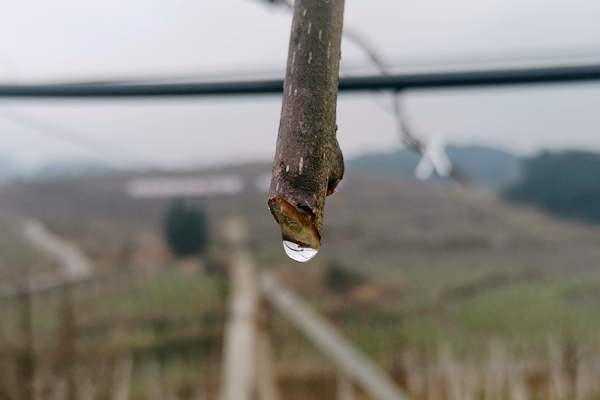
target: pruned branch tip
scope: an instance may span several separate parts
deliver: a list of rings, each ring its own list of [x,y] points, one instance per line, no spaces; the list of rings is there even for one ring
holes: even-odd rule
[[[344,0],[297,0],[294,5],[294,9],[280,123],[268,202],[271,212],[281,227],[283,238],[301,246],[319,249],[323,228],[325,197],[334,192],[344,173],[343,158],[337,139],[336,110],[343,18]]]

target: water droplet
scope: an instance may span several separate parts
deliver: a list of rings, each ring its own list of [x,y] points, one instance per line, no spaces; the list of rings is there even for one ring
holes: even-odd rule
[[[285,251],[288,256],[292,259],[299,262],[306,262],[312,259],[318,252],[318,250],[308,247],[304,247],[296,243],[290,241],[284,240],[283,245]]]

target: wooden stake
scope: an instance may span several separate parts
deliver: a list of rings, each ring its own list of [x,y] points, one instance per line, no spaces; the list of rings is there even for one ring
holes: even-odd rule
[[[222,400],[251,400],[255,390],[255,369],[256,365],[254,347],[256,343],[256,326],[258,293],[255,272],[255,267],[252,259],[245,249],[246,239],[245,225],[239,220],[229,220],[226,225],[226,230],[225,234],[232,253],[230,276],[232,293],[229,308],[229,318],[225,333],[223,379],[223,384],[221,396]]]

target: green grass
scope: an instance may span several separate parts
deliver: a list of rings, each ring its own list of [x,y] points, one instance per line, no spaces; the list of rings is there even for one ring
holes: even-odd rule
[[[509,347],[534,356],[547,353],[547,340],[551,338],[573,342],[582,347],[600,350],[600,341],[596,333],[600,330],[600,319],[597,312],[600,302],[600,274],[590,270],[573,274],[566,270],[542,270],[524,265],[510,268],[489,267],[477,268],[471,265],[424,268],[420,266],[373,262],[360,269],[363,274],[396,290],[385,302],[367,309],[356,308],[350,303],[341,303],[346,310],[342,319],[336,319],[336,324],[360,349],[376,359],[388,361],[405,349],[432,354],[442,345],[450,346],[461,355],[486,354],[491,340],[499,339]],[[489,278],[503,277],[495,284],[477,289],[462,296],[445,296],[451,289],[465,285],[476,286],[481,282],[486,283]],[[330,293],[324,297],[304,296],[310,299],[327,315],[328,305],[337,304]],[[351,264],[346,265],[350,268],[357,268]],[[533,273],[524,274],[528,269]]]
[[[343,333],[361,350],[383,365],[390,365],[399,358],[404,350],[434,355],[440,346],[450,346],[457,354],[471,358],[486,357],[490,340],[499,339],[512,350],[519,349],[526,358],[547,353],[547,340],[551,338],[568,339],[582,347],[600,349],[600,342],[597,337],[600,326],[597,310],[600,305],[600,274],[590,270],[574,274],[564,269],[541,270],[539,266],[516,263],[509,268],[502,266],[503,258],[491,259],[489,265],[481,266],[475,254],[461,263],[460,256],[451,256],[424,266],[423,260],[409,254],[396,259],[378,258],[363,262],[359,260],[345,261],[344,266],[359,271],[369,279],[392,289],[391,294],[380,303],[365,307],[343,298],[344,294],[324,293],[317,296],[310,293],[299,293],[332,319]],[[78,327],[99,330],[95,333],[84,332],[78,347],[106,354],[128,348],[135,349],[142,354],[161,354],[170,356],[166,373],[175,375],[174,380],[189,380],[176,375],[185,374],[191,354],[213,354],[210,362],[217,363],[221,344],[216,338],[202,337],[204,331],[208,336],[215,325],[204,325],[203,317],[215,312],[220,315],[222,325],[226,302],[222,281],[199,271],[195,272],[169,265],[155,275],[121,274],[100,284],[73,289]],[[295,328],[278,316],[274,326],[274,339],[279,361],[293,363],[305,359],[319,361],[322,357]],[[56,343],[59,325],[60,295],[38,295],[34,300],[34,324],[37,346],[52,348]],[[507,276],[499,284],[473,291],[464,296],[445,296],[457,287],[475,285],[493,276]],[[18,343],[14,305],[6,304],[1,309],[4,330]],[[277,259],[277,253],[262,252],[260,265],[268,265],[267,259]],[[321,258],[307,268],[322,269],[328,265],[328,258]],[[525,279],[520,278],[527,269],[536,273]],[[301,280],[302,272],[297,265],[290,265],[299,275]],[[336,314],[342,306],[343,318]]]
[[[183,271],[174,266],[169,266],[163,271],[155,275],[148,276],[116,275],[114,279],[73,287],[71,291],[72,305],[74,309],[76,324],[81,332],[81,342],[86,344],[86,336],[92,337],[91,341],[104,347],[144,346],[156,341],[156,335],[169,334],[174,329],[184,329],[188,327],[190,331],[196,331],[206,328],[214,329],[214,322],[207,325],[205,315],[213,313],[222,314],[225,305],[222,286],[217,279],[200,272]],[[32,320],[36,345],[41,348],[55,345],[61,322],[63,306],[61,292],[34,295],[33,299]],[[18,343],[20,336],[18,320],[18,304],[13,301],[3,303],[0,312],[2,320],[2,331],[8,343]]]
[[[202,273],[185,272],[179,271],[173,266],[168,266],[159,275],[148,278],[140,278],[131,275],[129,282],[125,282],[126,288],[120,290],[103,300],[97,303],[92,312],[94,318],[133,318],[161,316],[167,316],[173,319],[198,316],[207,311],[222,307],[222,296],[218,281]]]
[[[411,288],[405,291],[403,301],[411,307],[397,309],[397,319],[393,320],[394,312],[388,313],[390,319],[386,322],[376,322],[372,320],[356,321],[348,320],[343,327],[364,350],[378,357],[398,347],[396,340],[410,349],[429,352],[441,344],[448,344],[462,354],[475,353],[487,347],[490,340],[499,338],[510,346],[529,349],[530,353],[545,352],[547,339],[552,337],[571,340],[579,345],[600,348],[597,333],[600,329],[600,319],[597,312],[600,301],[600,280],[593,275],[585,277],[562,274],[547,274],[526,282],[516,282],[484,290],[464,299],[451,299],[439,302],[439,307],[430,309],[426,305],[434,305],[443,286],[438,286],[441,281],[449,282],[448,287],[471,280],[477,281],[483,274],[474,275],[467,272],[461,274],[454,270],[452,280],[443,275],[433,277],[430,270],[420,275],[413,270],[409,282],[414,282]],[[423,306],[423,312],[411,314],[403,318],[406,309]],[[430,288],[425,282],[433,282]],[[583,294],[577,297],[572,294]]]
[[[571,284],[566,276],[562,280],[549,282],[535,282],[527,284],[519,284],[495,290],[451,307],[451,314],[461,333],[477,337],[502,337],[510,340],[527,341],[533,344],[539,343],[549,336],[562,336],[575,338],[579,341],[589,341],[600,328],[600,320],[597,316],[597,304],[574,304],[569,302],[564,294],[564,289]]]

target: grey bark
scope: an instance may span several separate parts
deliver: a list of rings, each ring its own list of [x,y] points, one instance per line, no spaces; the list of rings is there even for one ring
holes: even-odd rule
[[[325,197],[333,192],[343,176],[343,157],[337,141],[336,109],[343,20],[344,0],[295,0],[279,130],[268,201],[270,210],[281,227],[283,238],[307,247],[319,249],[323,228]]]

